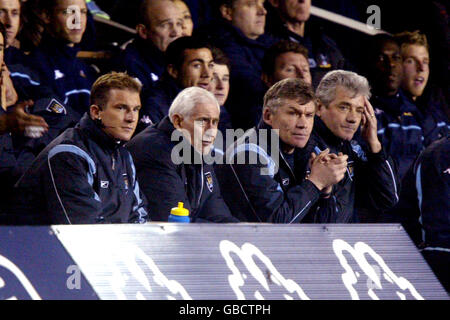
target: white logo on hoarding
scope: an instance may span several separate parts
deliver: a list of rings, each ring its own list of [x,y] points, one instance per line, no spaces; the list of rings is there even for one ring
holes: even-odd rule
[[[341,276],[344,284],[349,292],[353,300],[359,300],[360,298],[358,293],[354,287],[358,282],[360,274],[352,269],[344,255],[344,251],[348,252],[355,260],[364,273],[368,276],[367,285],[367,293],[370,298],[374,300],[380,300],[375,291],[376,290],[381,290],[383,289],[381,281],[382,277],[391,284],[397,285],[403,292],[399,291],[395,291],[398,297],[402,300],[406,299],[405,291],[409,292],[416,300],[424,300],[424,298],[418,293],[414,287],[406,278],[397,276],[386,264],[382,257],[377,254],[372,248],[363,242],[357,242],[354,247],[353,247],[345,241],[341,239],[335,239],[333,242],[333,249],[340,262],[341,266],[347,271]],[[365,255],[369,256],[377,262],[376,268],[367,261]]]
[[[231,255],[232,253],[237,255],[241,260],[249,272],[263,287],[267,292],[271,292],[267,278],[279,287],[285,288],[291,295],[287,294],[283,294],[283,298],[287,300],[292,300],[298,298],[305,300],[309,300],[309,297],[305,294],[300,286],[294,281],[290,279],[285,279],[275,267],[269,258],[262,253],[257,247],[250,243],[244,243],[241,248],[240,248],[232,242],[227,240],[222,240],[220,243],[220,251],[228,266],[232,273],[228,278],[229,283],[239,300],[249,299],[252,297],[246,297],[241,289],[245,284],[245,280],[248,278],[246,274],[241,272],[236,265]],[[266,274],[259,268],[255,262],[253,257],[257,257],[264,265],[267,269]],[[259,300],[264,300],[263,292],[256,290],[253,297]]]
[[[31,283],[20,269],[12,262],[5,257],[0,254],[0,269],[1,267],[5,268],[14,275],[14,276],[20,283],[26,291],[29,296],[34,300],[41,300],[41,298]],[[0,276],[0,297],[1,295],[1,290],[5,288],[6,284],[4,280]],[[17,300],[17,296],[12,296],[5,299],[12,300]]]

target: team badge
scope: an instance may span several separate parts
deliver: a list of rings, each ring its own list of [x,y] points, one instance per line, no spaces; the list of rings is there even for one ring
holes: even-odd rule
[[[100,187],[102,188],[106,188],[104,189],[108,188],[109,184],[109,181],[100,181]]]
[[[48,111],[53,113],[62,114],[67,114],[65,107],[55,99],[52,99],[48,105],[46,109]]]
[[[282,180],[282,183],[284,186],[289,185],[290,179],[288,178],[286,178]]]
[[[347,170],[348,174],[351,179],[353,179],[354,175],[354,163],[353,161],[349,161],[348,163]]]
[[[151,125],[153,124],[151,120],[148,115],[143,115],[140,121],[141,123],[142,121],[142,123]]]
[[[205,173],[206,183],[207,186],[209,191],[212,193],[213,191],[213,180],[212,176],[210,172],[206,172],[208,173]]]
[[[54,74],[55,80],[62,78],[65,76],[60,70],[54,70]]]
[[[152,73],[151,72],[150,76],[153,82],[155,82],[159,80],[159,78],[156,74]]]
[[[319,57],[319,67],[322,68],[331,68],[331,64],[328,61],[326,55],[322,54],[319,54],[318,59]]]

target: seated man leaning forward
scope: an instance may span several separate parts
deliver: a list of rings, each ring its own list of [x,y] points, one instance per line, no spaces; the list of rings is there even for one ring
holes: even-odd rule
[[[346,171],[347,156],[340,154],[329,154],[326,149],[316,157],[311,151],[308,142],[313,127],[316,108],[315,96],[311,85],[300,79],[289,78],[278,82],[269,89],[264,98],[262,120],[258,127],[249,130],[233,145],[228,148],[226,154],[227,164],[217,166],[217,173],[224,197],[234,215],[243,221],[284,223],[311,222],[317,221],[316,217],[323,218],[320,222],[328,222],[324,217],[331,216],[335,210],[336,202],[330,195],[332,186],[342,180]]]
[[[217,131],[220,113],[220,107],[214,95],[206,90],[198,87],[190,87],[181,91],[170,106],[169,115],[153,126],[147,128],[128,143],[127,147],[136,162],[137,174],[145,195],[149,201],[147,209],[154,221],[167,221],[172,208],[177,206],[178,202],[183,202],[185,207],[190,211],[191,222],[239,222],[231,214],[222,198],[215,174],[213,166],[206,163],[204,157],[210,156]]]
[[[17,215],[20,223],[31,224],[71,224],[120,223],[142,223],[146,221],[147,215],[144,202],[136,179],[135,168],[130,153],[121,145],[131,138],[136,127],[140,108],[140,85],[132,78],[126,74],[113,72],[99,77],[92,87],[90,112],[85,114],[75,128],[69,128],[42,151],[17,183]]]

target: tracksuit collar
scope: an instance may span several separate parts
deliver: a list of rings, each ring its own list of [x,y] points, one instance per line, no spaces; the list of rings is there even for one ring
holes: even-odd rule
[[[87,134],[89,138],[93,140],[98,144],[103,147],[109,149],[113,151],[122,145],[125,142],[113,138],[106,133],[100,128],[100,124],[91,119],[90,115],[86,112],[80,120],[79,124],[77,126]]]

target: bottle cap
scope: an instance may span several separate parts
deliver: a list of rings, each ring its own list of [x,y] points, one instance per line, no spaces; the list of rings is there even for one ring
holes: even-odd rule
[[[183,207],[183,202],[178,202],[178,207],[172,208],[171,210],[171,214],[178,216],[189,216],[189,210]]]

